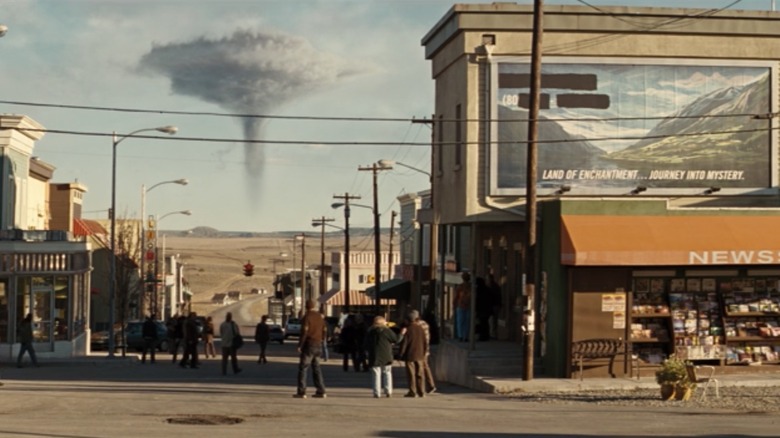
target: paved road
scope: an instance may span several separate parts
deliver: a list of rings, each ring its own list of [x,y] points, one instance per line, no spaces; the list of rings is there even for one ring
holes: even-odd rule
[[[182,369],[171,363],[169,354],[160,355],[155,365],[142,365],[135,360],[109,359],[99,356],[69,362],[45,363],[39,368],[16,369],[3,364],[0,374],[4,386],[0,387],[0,436],[84,438],[101,437],[280,437],[393,437],[397,438],[440,437],[494,437],[651,436],[777,436],[780,429],[780,415],[737,413],[675,407],[651,409],[593,405],[579,406],[521,401],[498,395],[478,393],[455,386],[440,385],[440,392],[424,399],[402,398],[405,382],[401,367],[395,368],[396,392],[392,399],[372,399],[366,373],[343,372],[338,361],[332,360],[325,364],[328,399],[294,399],[296,356],[293,343],[269,346],[271,364],[259,365],[254,362],[257,347],[251,344],[242,350],[241,365],[244,371],[237,375],[221,376],[218,360],[205,360],[201,369]],[[180,419],[194,415],[193,420],[208,415],[238,418],[242,423],[229,425],[170,424],[167,419]]]

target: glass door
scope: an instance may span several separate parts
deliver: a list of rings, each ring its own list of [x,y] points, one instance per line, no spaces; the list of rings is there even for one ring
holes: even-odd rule
[[[51,277],[38,276],[34,277],[19,278],[17,289],[17,305],[16,323],[21,322],[28,313],[32,313],[34,347],[37,352],[53,352],[53,306],[54,290]]]

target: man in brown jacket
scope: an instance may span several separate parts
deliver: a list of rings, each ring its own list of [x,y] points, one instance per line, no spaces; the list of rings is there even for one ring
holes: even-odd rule
[[[322,347],[327,331],[327,327],[323,317],[315,308],[316,304],[312,299],[306,301],[306,313],[301,322],[301,332],[298,347],[298,351],[300,354],[298,373],[297,391],[294,397],[299,398],[306,398],[306,390],[307,370],[310,364],[312,366],[313,378],[316,389],[315,398],[326,398],[326,392],[324,381],[320,365],[320,359],[322,352]]]
[[[424,363],[427,357],[428,351],[428,343],[426,342],[424,330],[419,324],[414,323],[417,312],[412,310],[406,319],[406,327],[403,334],[403,339],[400,348],[400,355],[405,361],[409,386],[409,390],[405,397],[425,397],[424,374]]]

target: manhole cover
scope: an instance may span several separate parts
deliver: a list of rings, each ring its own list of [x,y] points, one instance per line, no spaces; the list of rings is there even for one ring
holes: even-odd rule
[[[171,424],[194,425],[228,425],[241,423],[245,420],[241,419],[243,418],[218,415],[184,415],[166,419],[167,423]]]

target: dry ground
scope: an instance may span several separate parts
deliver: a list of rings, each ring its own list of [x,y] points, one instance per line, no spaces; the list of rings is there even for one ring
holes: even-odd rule
[[[166,251],[170,254],[179,254],[184,265],[184,275],[193,293],[193,309],[200,314],[209,314],[218,307],[210,303],[212,296],[216,293],[223,293],[229,291],[240,291],[247,294],[254,288],[264,288],[269,291],[273,291],[274,259],[287,260],[276,264],[276,271],[280,273],[292,267],[293,245],[291,239],[280,237],[213,237],[167,236]],[[311,267],[319,265],[321,256],[320,235],[307,235],[305,250],[306,254],[306,265]],[[325,243],[326,264],[329,264],[331,251],[337,251],[343,249],[343,236],[326,236]],[[255,266],[253,277],[243,276],[243,266],[248,260]],[[300,269],[301,246],[299,240],[295,245],[295,267]],[[286,252],[286,257],[279,256]]]

